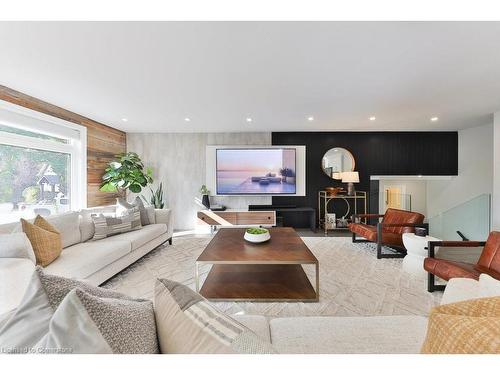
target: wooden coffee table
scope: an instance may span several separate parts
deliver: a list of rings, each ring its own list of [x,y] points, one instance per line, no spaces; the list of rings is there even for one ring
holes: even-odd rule
[[[265,243],[253,244],[243,239],[245,228],[225,228],[220,229],[196,261],[195,276],[196,290],[207,299],[218,301],[257,301],[262,302],[273,301],[318,302],[319,298],[319,262],[297,234],[293,228],[270,228],[271,239]],[[200,291],[199,265],[212,263],[212,267]],[[315,289],[311,284],[301,265],[315,265]]]

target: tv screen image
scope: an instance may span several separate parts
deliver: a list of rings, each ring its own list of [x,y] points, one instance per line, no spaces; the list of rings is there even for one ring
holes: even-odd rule
[[[296,150],[293,148],[258,148],[253,149],[216,149],[216,189],[218,195],[246,195],[250,194],[263,195],[296,194]]]

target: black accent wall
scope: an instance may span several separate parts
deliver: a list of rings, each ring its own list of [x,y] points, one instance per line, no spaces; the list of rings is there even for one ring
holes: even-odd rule
[[[329,178],[322,170],[321,165],[322,156],[332,147],[342,147],[350,151],[355,159],[355,169],[360,175],[360,183],[355,185],[357,190],[370,191],[370,175],[458,175],[458,132],[273,132],[272,137],[272,145],[306,145],[306,197],[284,197],[276,196],[272,198],[273,204],[291,204],[299,206],[308,206],[318,209],[318,192],[328,186],[341,186],[342,184]],[[378,207],[370,207],[368,211],[377,212]]]

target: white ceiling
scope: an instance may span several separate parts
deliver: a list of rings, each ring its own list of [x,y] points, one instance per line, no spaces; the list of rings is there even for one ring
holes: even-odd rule
[[[491,114],[500,109],[500,22],[172,22],[72,22],[16,23],[0,22],[0,83],[125,131],[144,132],[372,130],[454,130],[485,124],[492,121]],[[429,122],[432,116],[439,116],[439,122]],[[367,120],[373,114],[377,121]],[[312,115],[315,121],[306,120]]]

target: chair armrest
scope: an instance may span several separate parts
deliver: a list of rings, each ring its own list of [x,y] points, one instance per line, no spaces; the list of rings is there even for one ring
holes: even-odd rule
[[[168,233],[172,234],[173,232],[173,217],[172,210],[170,209],[155,209],[155,222],[158,224],[166,224]]]
[[[460,248],[469,247],[478,247],[485,246],[486,242],[484,241],[429,241],[428,244],[428,253],[430,258],[434,258],[435,256],[435,247],[462,247]]]
[[[426,223],[422,223],[418,224],[414,223],[385,223],[381,222],[377,224],[377,226],[386,227],[421,227],[428,228],[430,224]]]
[[[354,214],[351,216],[355,217],[366,218],[364,217],[369,218],[383,217],[385,215],[383,214]]]

